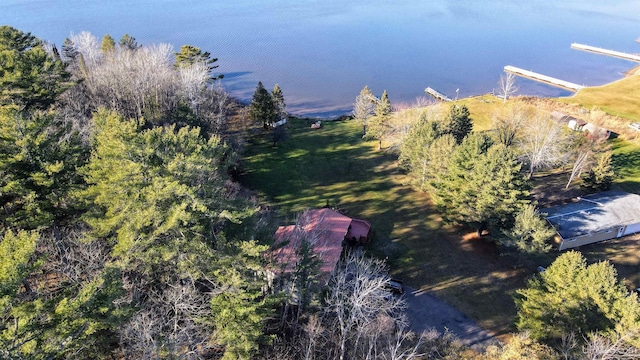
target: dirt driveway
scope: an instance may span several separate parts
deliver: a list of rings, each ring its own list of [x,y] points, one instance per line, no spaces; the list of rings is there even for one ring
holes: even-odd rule
[[[422,291],[417,291],[405,286],[405,293],[404,295],[408,305],[406,311],[408,317],[412,328],[415,332],[419,332],[433,328],[440,332],[444,332],[447,329],[458,337],[462,343],[476,350],[481,350],[487,346],[498,341],[486,331],[480,327],[471,319],[448,304],[434,296]]]

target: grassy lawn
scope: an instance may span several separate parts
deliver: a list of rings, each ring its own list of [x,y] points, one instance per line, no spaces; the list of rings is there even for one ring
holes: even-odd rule
[[[321,207],[327,204],[347,210],[348,215],[370,220],[375,232],[374,241],[368,245],[368,252],[382,258],[387,258],[393,275],[405,280],[413,288],[430,292],[462,311],[486,329],[499,336],[515,331],[513,324],[516,313],[513,297],[516,289],[524,287],[527,278],[532,275],[537,265],[548,265],[561,253],[555,252],[519,259],[515,256],[504,256],[493,243],[477,238],[470,229],[443,225],[439,215],[426,195],[413,190],[409,184],[410,179],[398,168],[395,155],[385,150],[377,151],[376,141],[364,141],[361,137],[361,123],[354,121],[324,121],[322,129],[310,129],[311,121],[294,119],[287,126],[287,138],[274,147],[267,132],[253,138],[243,158],[245,172],[240,177],[241,182],[278,210],[283,223],[292,221],[297,213],[309,208]],[[628,286],[640,287],[640,275],[637,271],[640,261],[636,243],[640,236],[633,239],[617,240],[586,246],[580,249],[589,262],[608,260],[612,262]],[[613,161],[619,174],[615,187],[640,194],[640,141],[618,139],[611,142],[614,155]],[[470,109],[475,131],[490,130],[492,114],[505,106],[501,100],[490,95],[458,100]],[[550,182],[557,182],[557,189],[563,189],[567,174],[548,174],[535,179],[534,185],[541,185],[547,192]],[[557,190],[557,201],[573,197],[574,193]],[[550,108],[563,103],[548,99]],[[636,111],[636,120],[640,111],[628,106],[626,111]],[[547,193],[541,193],[547,200],[553,197]],[[524,266],[514,268],[516,262]]]
[[[612,115],[628,119],[634,121],[640,121],[640,89],[640,75],[633,75],[606,85],[582,89],[578,93],[571,97],[558,99],[560,101],[574,104],[578,104],[588,109],[596,107]]]
[[[444,227],[426,195],[414,191],[408,184],[409,179],[398,169],[395,155],[375,149],[378,144],[361,140],[361,124],[354,121],[324,122],[321,130],[310,129],[306,120],[294,120],[289,123],[288,138],[273,148],[267,133],[255,139],[243,159],[247,172],[241,176],[241,183],[258,192],[261,197],[277,207],[283,219],[292,219],[296,212],[327,204],[346,209],[349,215],[366,219],[372,223],[375,233],[374,241],[369,245],[368,251],[379,257],[387,258],[394,276],[402,278],[412,287],[428,291],[450,303],[494,333],[503,334],[513,331],[512,325],[515,311],[512,295],[515,289],[523,286],[527,270],[513,270],[510,259],[500,256],[493,244],[474,237],[473,232],[460,228]]]

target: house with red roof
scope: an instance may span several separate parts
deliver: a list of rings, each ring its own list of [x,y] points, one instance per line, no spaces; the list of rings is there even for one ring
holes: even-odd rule
[[[275,240],[271,254],[276,263],[280,265],[280,274],[293,273],[299,261],[298,250],[304,238],[313,247],[315,255],[319,257],[321,278],[327,282],[340,259],[344,244],[352,244],[365,243],[369,241],[371,232],[371,224],[364,220],[351,218],[327,207],[322,209],[314,209],[305,211],[294,225],[280,226],[275,233]]]

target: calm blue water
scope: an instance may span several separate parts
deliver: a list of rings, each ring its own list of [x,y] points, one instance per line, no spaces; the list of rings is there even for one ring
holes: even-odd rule
[[[584,85],[598,85],[620,78],[634,63],[570,49],[570,43],[576,42],[628,52],[640,52],[640,45],[634,41],[640,36],[640,1],[618,0],[483,0],[341,0],[203,1],[189,0],[110,0],[0,0],[0,24],[7,24],[32,33],[43,39],[59,44],[71,33],[89,31],[99,38],[108,33],[118,40],[126,32],[143,44],[162,42],[173,44],[176,49],[185,44],[195,45],[219,57],[219,72],[226,74],[223,84],[233,94],[243,100],[248,101],[260,79],[268,89],[278,82],[284,92],[289,110],[294,113],[315,116],[330,116],[349,112],[355,97],[366,84],[378,95],[386,88],[393,103],[412,102],[428,85],[454,98],[457,88],[460,97],[490,92],[495,88],[504,65],[512,65]],[[520,94],[562,97],[571,93],[519,78]]]

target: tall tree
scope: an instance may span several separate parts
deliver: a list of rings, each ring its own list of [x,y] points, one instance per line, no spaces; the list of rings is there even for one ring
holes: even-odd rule
[[[473,122],[470,116],[470,113],[466,105],[459,105],[455,104],[451,106],[448,114],[442,124],[443,133],[449,134],[453,135],[458,144],[462,143],[463,139],[473,130]]]
[[[606,191],[611,187],[615,174],[612,167],[611,160],[611,151],[606,151],[598,155],[595,165],[586,173],[582,177],[584,187],[591,191],[595,192]]]
[[[498,92],[499,97],[503,98],[503,103],[506,103],[507,99],[517,92],[519,90],[516,84],[516,78],[514,74],[510,72],[505,73],[500,76]]]
[[[361,90],[360,94],[356,97],[352,112],[354,119],[362,121],[363,127],[363,136],[366,136],[367,130],[367,121],[374,113],[378,99],[376,98],[368,87],[367,85]]]
[[[128,34],[124,34],[119,41],[119,46],[120,44],[121,49],[126,50],[132,51],[136,50],[142,46],[136,41],[136,39]]]
[[[531,113],[528,119],[524,123],[524,128],[517,142],[523,162],[527,164],[529,168],[528,174],[531,178],[536,170],[548,168],[561,163],[566,155],[566,151],[567,145],[560,125],[549,117],[548,113],[540,111],[536,111]]]
[[[367,137],[372,138],[378,140],[378,150],[380,150],[382,146],[382,140],[387,134],[390,128],[390,117],[392,110],[392,106],[388,97],[387,91],[385,89],[379,101],[377,102],[375,110],[375,116],[372,121],[370,125],[368,130]]]
[[[430,157],[430,150],[432,145],[441,135],[440,129],[438,123],[429,119],[426,117],[422,117],[412,126],[407,135],[403,140],[400,151],[401,151],[399,159],[403,166],[408,168],[417,186],[420,190],[425,191],[433,174],[431,171],[434,163]]]
[[[537,210],[533,204],[528,204],[522,208],[515,218],[515,222],[513,228],[506,232],[509,239],[506,245],[515,246],[520,252],[533,253],[546,252],[550,250],[551,246],[549,241],[555,232]]]
[[[281,119],[286,118],[287,115],[286,110],[286,105],[284,97],[282,90],[279,86],[277,83],[272,91],[272,96],[275,107],[276,106],[278,114],[278,118]]]
[[[74,60],[78,54],[78,52],[75,45],[71,39],[67,38],[65,38],[65,39],[62,46],[62,55],[68,60]]]
[[[452,222],[474,224],[478,225],[479,235],[487,226],[502,228],[511,226],[517,213],[527,201],[528,193],[528,186],[520,171],[521,165],[517,160],[513,151],[501,145],[492,145],[492,141],[487,135],[479,134],[472,134],[464,139],[461,145],[455,148],[445,172],[436,175],[432,183],[433,189],[431,193],[435,202],[442,210],[445,219]]]
[[[16,105],[20,111],[42,110],[49,108],[60,94],[70,86],[70,75],[65,69],[65,64],[48,54],[44,47],[43,42],[29,33],[25,33],[9,26],[0,26],[0,105]]]
[[[78,195],[95,207],[84,218],[92,228],[92,235],[110,244],[111,254],[129,283],[131,305],[142,309],[119,330],[129,357],[144,357],[145,349],[152,349],[152,356],[158,356],[160,349],[170,349],[171,356],[179,356],[200,346],[206,348],[213,345],[204,334],[211,334],[209,312],[203,316],[202,310],[216,285],[226,280],[218,277],[215,272],[218,262],[218,250],[222,248],[220,230],[225,221],[239,221],[243,205],[235,200],[226,177],[227,148],[216,135],[206,140],[199,134],[199,129],[184,127],[178,130],[173,126],[145,129],[139,128],[135,121],[125,121],[115,114],[102,111],[95,116],[96,134],[93,140],[94,148],[89,164],[82,169],[90,186]],[[210,288],[204,300],[194,289],[197,283]],[[143,328],[145,336],[137,336]]]
[[[103,111],[95,116],[97,131],[94,141],[95,149],[89,163],[83,170],[90,187],[81,194],[89,201],[99,206],[100,211],[88,214],[86,220],[93,228],[97,237],[115,234],[116,242],[113,254],[143,266],[151,266],[154,257],[164,253],[163,258],[181,258],[180,252],[190,250],[190,246],[197,246],[197,242],[191,239],[213,238],[215,225],[224,220],[236,220],[233,201],[227,192],[224,157],[227,148],[218,137],[213,136],[207,142],[200,137],[198,129],[182,128],[176,132],[175,127],[159,128],[139,132],[135,122],[123,121],[119,116]]]
[[[116,44],[114,39],[108,34],[107,34],[103,36],[101,43],[100,49],[103,53],[107,53],[113,51],[115,51],[115,48]]]
[[[261,255],[268,247],[258,245],[254,242],[242,242],[237,245],[222,244],[223,252],[216,275],[220,282],[220,288],[211,300],[211,308],[216,330],[215,337],[225,348],[223,359],[249,359],[258,350],[258,346],[270,338],[264,335],[263,330],[266,320],[275,315],[274,310],[279,298],[265,294],[263,290],[266,286],[266,274],[264,270],[264,257]]]
[[[249,115],[252,120],[256,122],[262,122],[264,128],[266,128],[278,120],[278,114],[276,106],[270,93],[266,90],[261,82],[259,82],[255,92],[254,92],[251,103],[249,107]]]
[[[212,58],[210,52],[203,52],[200,48],[190,45],[182,45],[180,51],[180,52],[175,53],[176,58],[175,62],[175,66],[179,68],[183,68],[193,66],[194,64],[201,63],[206,66],[210,73],[215,69],[219,67],[218,65],[214,65],[218,60],[218,58]],[[209,77],[212,80],[218,80],[224,77],[223,73],[218,75]]]
[[[84,162],[83,151],[73,133],[68,133],[68,129],[57,122],[52,114],[39,112],[28,116],[9,107],[0,107],[0,200],[0,225],[8,227],[20,227],[32,229],[49,224],[56,219],[60,220],[74,210],[68,193],[82,185],[82,180],[75,168]]]
[[[574,333],[579,339],[594,331],[606,336],[613,332],[624,333],[635,332],[634,336],[628,340],[637,344],[640,325],[640,304],[635,293],[630,293],[622,283],[618,281],[615,268],[606,261],[587,265],[585,258],[579,252],[570,251],[560,256],[543,272],[529,281],[526,289],[516,291],[518,295],[516,302],[518,313],[517,323],[518,329],[530,331],[535,339],[558,340],[564,335]]]

